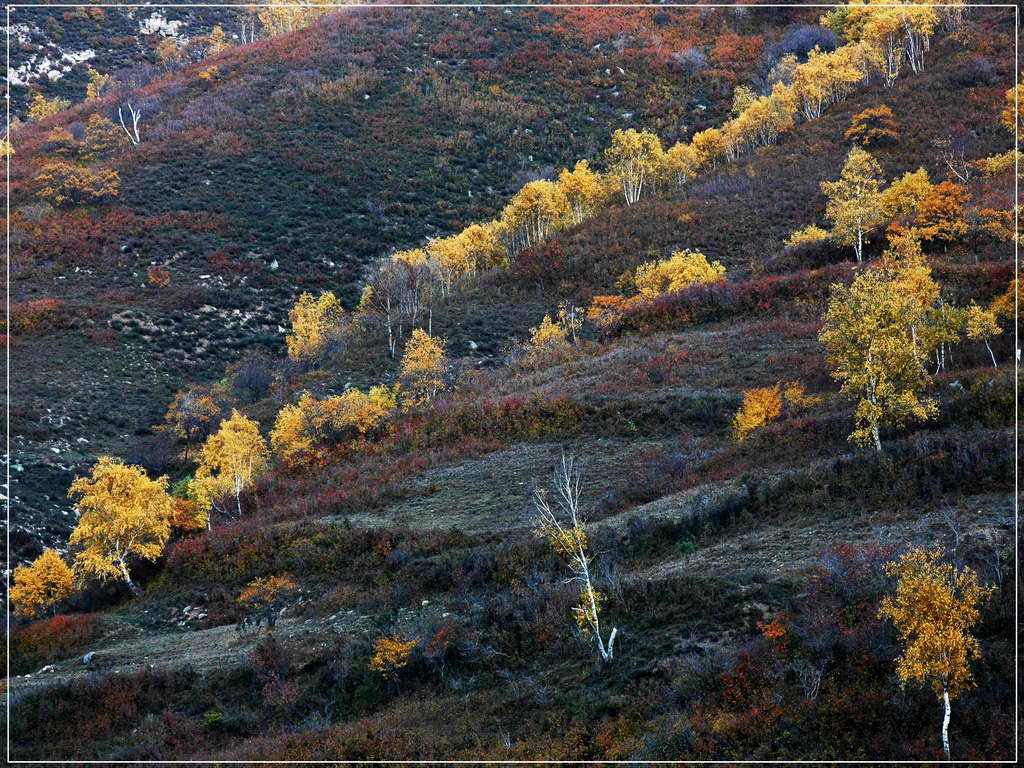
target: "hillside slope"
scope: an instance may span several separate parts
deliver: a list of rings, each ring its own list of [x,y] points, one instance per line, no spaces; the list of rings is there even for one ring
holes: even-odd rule
[[[289,462],[277,443],[270,465],[236,500],[243,515],[214,511],[209,529],[176,531],[157,561],[131,563],[140,595],[118,582],[90,583],[65,602],[57,618],[15,622],[9,682],[14,753],[19,759],[143,760],[941,760],[940,712],[930,685],[899,685],[895,672],[901,641],[878,607],[896,585],[883,566],[913,547],[934,548],[996,589],[980,610],[972,687],[956,697],[950,737],[957,760],[1009,760],[1014,738],[1013,319],[984,338],[955,334],[943,371],[928,360],[920,395],[935,399],[935,414],[882,429],[882,451],[850,442],[855,402],[839,391],[819,336],[831,294],[879,266],[887,241],[882,224],[870,236],[864,265],[829,240],[784,247],[794,230],[826,222],[822,182],[838,178],[852,145],[844,134],[856,113],[886,103],[899,126],[899,141],[870,147],[887,184],[922,166],[936,183],[952,172],[939,148],[954,137],[970,161],[1005,152],[1011,143],[999,117],[1012,73],[1013,14],[992,8],[931,39],[925,71],[861,85],[815,120],[802,120],[769,145],[703,171],[681,190],[665,184],[628,206],[620,194],[582,223],[564,226],[504,267],[481,271],[430,304],[430,333],[447,340],[448,366],[439,392],[417,404],[406,392],[375,429],[326,432]],[[60,299],[60,309],[13,337],[16,556],[65,540],[75,515],[62,493],[102,453],[114,453],[178,481],[195,472],[194,448],[154,430],[174,392],[209,381],[224,418],[238,407],[267,433],[304,391],[320,398],[399,379],[380,320],[349,312],[347,343],[312,365],[286,357],[287,310],[302,291],[333,290],[351,311],[376,259],[495,216],[523,184],[589,157],[597,166],[615,128],[648,127],[670,144],[726,120],[736,84],[759,84],[770,46],[810,35],[818,10],[348,9],[303,31],[228,50],[146,86],[152,138],[108,157],[122,180],[117,201],[38,211],[36,173],[57,154],[48,132],[115,103],[86,103],[15,133],[13,224],[24,252],[12,272],[13,302]],[[1006,168],[963,183],[962,230],[924,240],[923,265],[949,308],[989,307],[1014,279],[1013,244],[981,226],[982,210],[1010,207],[1014,180]],[[539,535],[533,490],[549,487],[565,455],[577,461],[604,634],[617,628],[614,661],[601,662],[560,550]],[[689,248],[724,266],[724,279],[631,299],[558,343],[523,345],[546,313],[637,290],[636,268]],[[733,420],[752,390],[776,387],[788,398],[775,415],[738,441]],[[277,626],[253,628],[245,589],[273,577],[296,588],[270,611]],[[698,77],[671,56],[692,46],[707,59]],[[920,210],[885,221],[893,229],[923,227]],[[168,270],[169,285],[147,278],[150,266]]]
[[[46,315],[30,333],[15,332],[13,433],[19,459],[16,469],[19,543],[38,538],[52,544],[66,534],[70,507],[62,498],[74,465],[107,451],[124,455],[134,443],[148,444],[174,392],[187,383],[218,379],[226,364],[253,350],[281,351],[287,309],[300,292],[330,284],[351,309],[365,266],[395,248],[408,247],[497,213],[522,183],[599,152],[617,127],[666,125],[672,133],[704,127],[723,117],[730,88],[714,79],[684,80],[665,70],[663,62],[616,28],[593,31],[581,20],[562,23],[547,10],[345,9],[304,30],[233,48],[154,80],[139,90],[114,94],[18,129],[12,168],[12,304],[28,312],[36,301],[60,301],[59,317]],[[66,143],[47,140],[58,127],[80,133],[92,114],[112,116],[132,100],[143,109],[141,145],[122,145],[100,161],[120,174],[120,193],[99,205],[51,210],[36,199],[39,169],[69,156]],[[666,21],[645,10],[622,25],[626,31],[686,29],[696,39],[772,33],[784,20],[765,14],[743,19],[673,10]],[[509,336],[470,329],[484,353],[495,354]],[[160,288],[146,277],[152,269],[167,269],[169,284]]]

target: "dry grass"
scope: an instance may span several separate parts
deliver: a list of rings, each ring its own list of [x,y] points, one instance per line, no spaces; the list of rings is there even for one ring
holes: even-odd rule
[[[629,471],[635,464],[671,448],[671,441],[645,440],[589,439],[570,444],[548,443],[526,443],[476,459],[455,463],[429,470],[410,484],[419,495],[370,513],[353,515],[348,518],[354,524],[376,527],[405,527],[417,530],[448,530],[453,528],[469,533],[519,529],[530,526],[533,514],[529,496],[536,484],[546,485],[563,451],[572,451],[577,458],[585,479],[584,504],[593,505],[602,495],[623,487],[629,478]]]

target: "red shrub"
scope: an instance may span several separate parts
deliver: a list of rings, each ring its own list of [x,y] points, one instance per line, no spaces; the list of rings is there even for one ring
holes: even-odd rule
[[[565,276],[569,265],[563,248],[557,240],[525,249],[517,256],[512,266],[512,271],[516,278],[520,280],[530,282],[534,281],[543,283],[556,280]]]
[[[16,674],[34,672],[45,665],[68,657],[82,650],[103,633],[103,625],[99,618],[91,614],[60,616],[13,629],[11,636],[11,673]]]
[[[232,276],[254,275],[259,272],[259,265],[255,262],[241,260],[242,251],[241,246],[231,245],[208,254],[206,258],[216,272],[223,275]]]
[[[114,346],[118,341],[118,334],[110,328],[90,331],[87,335],[90,342],[98,346]]]
[[[10,307],[10,323],[12,331],[19,334],[45,332],[64,327],[67,318],[62,311],[65,301],[58,299],[39,299],[17,303]]]

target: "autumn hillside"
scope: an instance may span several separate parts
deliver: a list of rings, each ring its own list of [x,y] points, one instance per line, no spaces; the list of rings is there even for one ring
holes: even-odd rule
[[[32,92],[49,105],[81,94],[65,90],[70,77],[114,79],[95,83],[100,97],[16,128],[12,175],[12,292],[18,397],[11,424],[19,454],[15,550],[32,540],[57,541],[66,534],[70,506],[63,496],[76,464],[108,450],[122,455],[134,443],[148,443],[173,394],[187,383],[210,382],[248,351],[281,352],[288,308],[301,291],[330,284],[350,309],[356,302],[366,266],[395,248],[407,248],[497,213],[521,184],[601,152],[613,129],[637,125],[657,128],[671,140],[725,118],[739,64],[751,73],[760,63],[764,48],[802,15],[741,15],[638,11],[614,20],[606,13],[425,9],[343,11],[310,28],[215,52],[201,23],[173,58],[163,31],[141,37],[145,53],[132,61],[86,62],[54,82],[36,82]],[[84,201],[41,199],[40,169],[53,161],[108,168],[120,175],[117,194]],[[681,76],[669,60],[667,43],[684,51],[692,41],[709,50],[708,77]],[[465,332],[484,354],[496,355],[512,329],[473,322]],[[129,142],[118,124],[130,101],[140,112],[140,145]],[[115,124],[87,141],[86,126],[95,114]],[[244,19],[221,20],[236,44]],[[61,339],[59,356],[51,357],[51,333]],[[77,30],[88,21],[75,17],[61,26]],[[62,370],[82,370],[86,377],[59,375]]]
[[[12,631],[9,681],[13,754],[25,760],[894,760],[1007,760],[1014,754],[1014,207],[1014,15],[1006,8],[906,6],[891,8],[496,8],[351,8],[293,16],[185,13],[176,31],[116,13],[55,19],[74,40],[91,24],[123,26],[125,51],[22,86],[11,133],[11,465]],[[943,692],[951,697],[951,725],[942,737]]]

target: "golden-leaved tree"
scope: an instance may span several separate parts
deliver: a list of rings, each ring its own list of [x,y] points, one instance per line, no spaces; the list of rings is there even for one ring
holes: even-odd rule
[[[432,321],[432,303],[435,285],[435,274],[431,267],[429,256],[426,250],[418,248],[395,252],[391,257],[391,261],[397,277],[399,320],[399,334],[407,321],[412,328],[419,323],[421,314],[426,314],[428,327]]]
[[[214,55],[223,51],[230,47],[230,42],[221,25],[215,25],[207,37],[206,35],[205,41],[209,55]]]
[[[1003,332],[998,323],[996,314],[973,303],[968,306],[966,313],[965,328],[967,337],[973,341],[983,341],[990,354],[994,367],[999,368],[990,343],[990,339]]]
[[[784,407],[788,411],[813,405],[820,402],[820,398],[807,394],[804,386],[800,381],[777,382],[773,387],[763,387],[744,391],[742,405],[734,417],[732,427],[735,440],[740,444],[755,430],[773,422],[782,415]]]
[[[389,637],[378,638],[374,643],[374,652],[369,663],[370,667],[392,682],[396,681],[402,669],[407,665],[410,658],[419,641],[415,638],[405,638],[396,634]]]
[[[744,113],[758,97],[758,94],[753,91],[749,86],[743,85],[738,85],[733,92],[733,97],[732,106],[730,110],[730,116],[734,118]]]
[[[834,182],[823,182],[820,187],[827,198],[826,216],[832,224],[832,237],[839,245],[852,245],[858,262],[862,261],[866,235],[881,223],[882,207],[882,171],[876,160],[867,151],[855,146],[849,153],[839,180]]]
[[[807,61],[796,68],[793,77],[793,86],[800,110],[806,120],[815,120],[821,117],[827,106],[843,100],[866,75],[865,67],[854,46],[844,46],[835,51],[825,52],[817,47],[809,52]]]
[[[540,244],[554,231],[568,223],[570,214],[570,205],[560,185],[548,180],[537,180],[525,184],[502,210],[500,221],[502,226],[501,233],[504,237],[508,254],[513,258],[524,249]]]
[[[424,404],[435,398],[444,387],[447,364],[444,339],[432,336],[422,329],[414,329],[407,343],[401,363],[400,382],[402,396],[406,405],[414,406]]]
[[[387,385],[377,385],[364,392],[355,388],[348,389],[341,395],[329,398],[326,412],[334,430],[351,430],[363,437],[382,426],[396,409],[396,395]]]
[[[697,151],[691,143],[678,142],[668,149],[663,155],[660,169],[660,174],[665,183],[681,189],[696,177],[701,167],[701,159]]]
[[[114,92],[117,83],[110,74],[103,74],[90,67],[87,71],[89,81],[86,87],[86,100],[92,100],[101,98]]]
[[[226,514],[226,509],[218,506],[220,499],[233,495],[238,516],[242,515],[241,494],[266,468],[268,453],[267,444],[260,432],[258,424],[233,408],[231,417],[222,422],[218,431],[209,437],[203,447],[199,457],[199,464],[195,477],[195,493],[202,506]]]
[[[773,422],[779,417],[782,411],[782,394],[780,384],[769,387],[757,388],[744,391],[743,396],[742,406],[735,416],[732,425],[734,437],[737,442],[743,442],[755,429]]]
[[[715,282],[724,280],[726,270],[719,261],[709,262],[704,254],[689,250],[674,252],[669,259],[650,262],[639,266],[636,270],[634,278],[635,287],[642,298],[651,299],[664,294],[681,290],[692,285]]]
[[[610,146],[606,149],[605,154],[610,176],[618,182],[622,189],[626,204],[633,204],[639,199],[645,187],[656,175],[663,161],[663,149],[660,138],[653,134],[633,129],[619,129],[612,134]]]
[[[88,119],[85,128],[85,135],[80,150],[80,154],[83,159],[89,161],[101,160],[117,153],[126,147],[129,142],[127,137],[122,128],[101,115],[95,114]]]
[[[691,140],[691,145],[697,165],[697,170],[715,170],[724,158],[726,153],[726,143],[721,128],[709,128],[694,134]]]
[[[891,4],[880,1],[845,6],[847,39],[859,41],[871,47],[878,58],[885,85],[890,88],[899,76],[904,64],[908,64],[913,72],[918,73],[924,69],[924,56],[939,18],[934,8],[911,3]]]
[[[583,312],[571,302],[564,301],[560,304],[558,312],[553,319],[551,315],[545,315],[539,326],[530,329],[531,337],[523,346],[523,351],[528,362],[534,362],[567,349],[578,340],[578,334],[582,326],[584,318]]]
[[[17,614],[28,617],[35,617],[47,608],[54,609],[57,604],[68,597],[73,592],[74,582],[72,570],[55,550],[47,548],[38,558],[29,565],[20,565],[15,568],[13,574],[13,583],[10,589],[9,598]]]
[[[193,388],[176,393],[169,406],[164,418],[167,428],[185,442],[185,459],[187,461],[192,444],[207,437],[217,427],[221,414],[221,409],[210,391],[199,388]]]
[[[45,164],[34,181],[38,185],[37,194],[40,198],[56,206],[100,201],[106,197],[118,196],[120,182],[119,175],[116,170],[101,168],[94,169],[59,161]]]
[[[287,462],[291,462],[310,452],[317,443],[331,436],[343,438],[353,436],[363,436],[380,427],[392,414],[396,407],[396,396],[387,386],[377,385],[365,393],[355,388],[347,390],[341,395],[319,400],[306,392],[301,395],[298,403],[285,405],[279,412],[270,438],[274,452]]]
[[[295,31],[309,26],[324,16],[337,12],[337,8],[331,5],[310,3],[261,7],[256,14],[266,35],[273,36]]]
[[[938,411],[934,399],[923,395],[930,381],[924,366],[930,352],[925,331],[930,314],[938,296],[938,288],[922,258],[918,244],[909,234],[902,234],[878,264],[859,274],[851,285],[833,284],[823,327],[818,338],[826,345],[832,377],[842,382],[841,392],[856,399],[855,428],[849,439],[881,449],[880,425],[900,426],[910,421],[928,419]]]
[[[1000,122],[1011,134],[1024,133],[1024,83],[1004,92],[1006,105],[1000,116]]]
[[[866,147],[875,144],[898,141],[900,137],[899,128],[891,108],[884,104],[880,104],[864,110],[853,117],[850,126],[846,132],[845,137]]]
[[[115,578],[123,580],[136,595],[140,590],[131,578],[128,563],[130,556],[152,561],[159,557],[170,534],[173,503],[168,491],[168,478],[150,479],[141,467],[127,465],[110,457],[101,457],[89,476],[76,479],[70,486],[69,496],[75,498],[80,520],[70,536],[69,545],[80,548],[75,555],[74,568],[80,574],[105,580]]]
[[[896,672],[902,684],[911,681],[930,685],[944,706],[941,734],[946,760],[950,759],[948,729],[951,712],[951,700],[972,684],[971,660],[981,655],[979,642],[971,633],[979,615],[978,605],[993,592],[995,588],[979,585],[976,572],[968,568],[959,569],[941,561],[941,552],[915,549],[885,567],[886,572],[898,580],[895,595],[883,598],[878,616],[892,620],[903,644],[903,651],[897,661]]]
[[[301,404],[285,404],[278,412],[270,436],[271,446],[275,454],[286,462],[293,462],[312,451],[314,439],[307,414]]]
[[[964,208],[969,196],[964,186],[947,181],[943,181],[932,188],[929,193],[919,204],[913,227],[917,236],[923,240],[936,240],[949,243],[967,234],[968,226],[964,216]]]
[[[573,224],[579,224],[596,213],[599,208],[606,202],[608,195],[608,188],[601,176],[591,170],[586,160],[579,160],[573,170],[563,169],[560,174],[557,183],[568,203]]]
[[[898,179],[894,180],[882,193],[881,208],[883,217],[887,219],[908,217],[916,214],[922,204],[932,193],[933,188],[927,172],[924,168],[920,168],[916,171],[908,172]]]
[[[1012,318],[1016,315],[1018,307],[1018,299],[1021,287],[1020,280],[1021,279],[1017,278],[1011,281],[1006,291],[994,298],[988,307],[998,319],[1007,319]]]
[[[500,225],[494,221],[483,224],[472,224],[460,232],[458,236],[466,264],[470,272],[475,274],[499,266],[507,265],[507,256],[499,241],[499,235]]]
[[[429,258],[428,263],[436,275],[443,296],[447,296],[456,283],[468,276],[473,275],[499,265],[505,261],[505,252],[498,239],[498,226],[496,222],[485,224],[472,224],[457,234],[450,237],[436,239],[430,242],[427,248]]]
[[[51,129],[46,138],[46,147],[49,152],[58,157],[70,157],[81,149],[81,145],[66,127],[58,125]]]
[[[289,357],[294,360],[309,362],[316,362],[328,349],[330,344],[338,342],[343,336],[345,320],[344,307],[332,291],[323,291],[316,299],[308,292],[303,293],[289,311],[289,317],[293,330],[286,338]]]
[[[794,247],[804,243],[819,242],[828,239],[829,233],[816,225],[812,224],[793,232],[784,242],[785,247]]]
[[[539,325],[530,329],[530,339],[526,346],[531,356],[548,354],[557,350],[568,347],[567,330],[556,320],[552,320],[551,315],[545,315]]]
[[[34,91],[32,98],[29,104],[28,113],[29,118],[33,120],[41,120],[56,114],[66,109],[70,106],[70,102],[64,99],[56,98],[49,100],[39,91]]]
[[[257,621],[261,620],[266,622],[267,626],[272,629],[276,624],[276,620],[292,595],[297,591],[298,586],[290,574],[255,579],[244,588],[237,599],[237,602],[246,606],[257,614]]]

